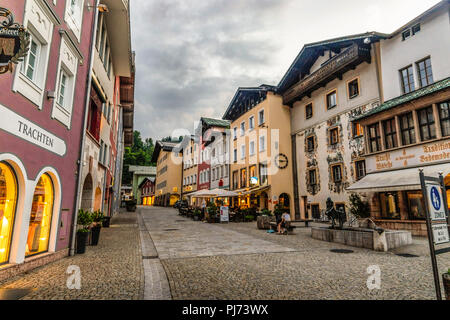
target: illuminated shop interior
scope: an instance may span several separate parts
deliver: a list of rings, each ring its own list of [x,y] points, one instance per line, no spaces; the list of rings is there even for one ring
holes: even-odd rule
[[[17,198],[17,185],[16,178],[12,169],[4,162],[0,162],[0,264],[8,263],[11,240],[14,222]]]

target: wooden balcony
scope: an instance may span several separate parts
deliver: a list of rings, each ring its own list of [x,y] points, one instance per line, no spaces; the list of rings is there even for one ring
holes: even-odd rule
[[[307,76],[289,89],[283,94],[284,105],[291,105],[295,102],[300,100],[305,96],[310,96],[313,91],[325,86],[329,82],[337,78],[342,79],[342,75],[349,70],[356,68],[356,66],[365,61],[370,63],[371,59],[370,51],[370,47],[362,47],[357,44],[356,43],[328,61],[319,69]]]

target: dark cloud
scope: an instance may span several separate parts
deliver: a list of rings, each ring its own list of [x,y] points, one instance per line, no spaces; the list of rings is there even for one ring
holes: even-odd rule
[[[194,122],[202,116],[222,117],[238,86],[257,86],[263,83],[276,85],[304,44],[334,37],[375,30],[383,32],[391,32],[436,3],[439,0],[381,0],[376,2],[368,0],[342,0],[338,1],[320,0],[310,1],[292,0],[131,0],[132,45],[136,53],[136,98],[135,128],[141,131],[143,137],[161,138],[171,134],[175,128],[191,129]]]
[[[189,129],[193,128],[193,122],[201,116],[221,117],[238,86],[257,86],[263,83],[276,83],[278,79],[265,77],[262,71],[271,63],[272,55],[277,47],[272,38],[271,26],[273,18],[283,7],[287,0],[251,0],[243,1],[229,0],[203,1],[133,0],[132,5],[132,22],[133,48],[136,52],[136,101],[135,128],[141,131],[144,137],[160,138],[171,134],[172,130],[180,127]]]

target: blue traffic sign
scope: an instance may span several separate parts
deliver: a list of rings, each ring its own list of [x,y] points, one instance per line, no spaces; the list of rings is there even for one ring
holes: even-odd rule
[[[431,202],[435,210],[440,210],[441,208],[441,199],[440,194],[437,188],[436,187],[432,187],[430,190],[430,196]]]

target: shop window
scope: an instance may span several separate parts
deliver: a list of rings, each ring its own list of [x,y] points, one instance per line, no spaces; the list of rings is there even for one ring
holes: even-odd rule
[[[327,105],[327,109],[329,110],[337,106],[337,91],[335,90],[327,94],[326,99]]]
[[[265,164],[261,163],[260,165],[259,163],[259,171],[260,181],[260,185],[266,185],[268,181],[267,172],[267,164]]]
[[[240,187],[243,188],[247,187],[247,169],[243,168],[245,169],[241,169],[240,174]]]
[[[12,169],[4,162],[0,162],[0,265],[8,262],[11,242],[12,234],[14,223],[18,191],[16,177]]]
[[[39,180],[35,189],[32,206],[29,225],[26,249],[26,256],[29,256],[48,251],[49,240],[52,217],[53,210],[54,192],[53,185],[50,176],[45,173]]]
[[[421,87],[424,87],[429,85],[433,83],[433,77],[431,63],[431,58],[427,58],[417,63],[417,68]]]
[[[307,105],[306,104],[305,111],[305,115],[306,119],[309,119],[313,117],[313,104],[311,103]]]
[[[384,121],[383,122],[384,131],[385,137],[385,148],[388,149],[392,149],[398,147],[397,134],[395,119],[395,118],[394,118]]]
[[[314,152],[315,148],[315,137],[313,136],[311,136],[307,138],[307,151],[310,152]]]
[[[410,112],[399,117],[400,121],[400,125],[402,140],[403,145],[408,145],[416,143],[416,140],[414,122],[412,112]]]
[[[363,136],[363,126],[361,124],[357,123],[353,123],[353,138],[355,138]]]
[[[411,92],[415,90],[413,69],[412,65],[400,70],[401,82],[402,86],[403,94],[406,94]]]
[[[339,143],[339,130],[338,128],[334,128],[329,130],[329,139],[330,145],[335,145]]]
[[[376,123],[368,127],[369,133],[369,144],[370,152],[376,152],[381,151],[381,139],[380,132],[379,123]]]
[[[433,112],[433,108],[431,106],[426,108],[425,108],[418,111],[418,114],[420,133],[422,141],[424,141],[431,140],[436,138],[436,130],[434,116]]]
[[[252,186],[258,185],[258,179],[256,169],[256,165],[252,165],[254,166],[249,167],[249,185]]]
[[[332,178],[334,183],[338,183],[342,182],[343,178],[342,173],[342,165],[340,164],[338,165],[333,165],[332,168]]]
[[[348,93],[349,99],[352,99],[358,96],[360,92],[359,83],[359,79],[357,78],[348,83]]]
[[[423,197],[422,192],[418,191],[419,192],[408,192],[407,195],[409,212],[409,216],[410,220],[424,220],[426,217],[425,204],[423,200]]]
[[[442,136],[447,137],[445,136],[450,136],[450,100],[446,102],[442,103],[438,106],[440,118],[442,134]]]
[[[365,160],[360,160],[362,161],[356,161],[355,163],[356,175],[356,179],[359,180],[366,176],[366,167]]]
[[[398,195],[395,191],[391,193],[379,193],[381,209],[381,214],[382,218],[389,219],[400,219],[400,215],[399,204]]]

